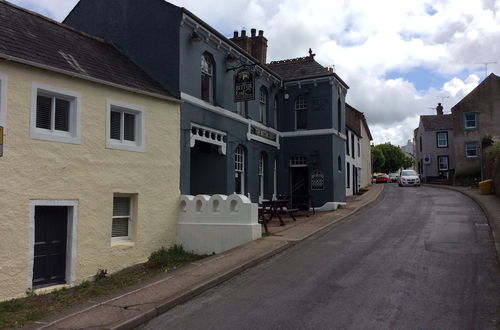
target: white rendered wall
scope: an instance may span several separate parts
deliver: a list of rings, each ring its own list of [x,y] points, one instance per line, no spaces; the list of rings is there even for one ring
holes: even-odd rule
[[[207,195],[181,195],[179,217],[177,228],[177,244],[182,246],[186,251],[202,254],[220,253],[261,237],[262,231],[261,226],[258,222],[258,211],[257,204],[251,202],[246,196],[234,194],[229,196],[216,194],[211,196]]]

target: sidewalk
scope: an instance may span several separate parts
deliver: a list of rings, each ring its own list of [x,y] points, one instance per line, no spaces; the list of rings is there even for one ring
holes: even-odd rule
[[[485,214],[488,220],[494,241],[496,249],[497,259],[500,266],[500,198],[497,196],[492,194],[486,195],[481,195],[478,188],[474,188],[461,186],[453,186],[429,184],[425,184],[425,186],[432,187],[454,190],[466,195],[476,202],[481,208]]]
[[[284,218],[286,226],[279,226],[278,221],[274,220],[269,223],[269,230],[272,235],[253,241],[241,246],[185,266],[175,271],[166,273],[163,278],[157,278],[154,282],[144,283],[128,288],[113,295],[96,299],[31,324],[25,329],[131,329],[140,325],[174,307],[231,278],[247,269],[303,240],[353,214],[365,206],[375,201],[383,190],[383,185],[372,185],[367,192],[359,196],[348,197],[346,206],[333,212],[319,212],[308,217],[298,216],[296,223],[290,218]]]

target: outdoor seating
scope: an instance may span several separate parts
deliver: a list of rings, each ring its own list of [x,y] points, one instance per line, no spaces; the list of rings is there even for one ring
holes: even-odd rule
[[[313,214],[315,214],[315,210],[313,201],[312,196],[308,195],[293,195],[288,199],[290,199],[290,203],[292,207],[296,209],[301,211],[305,211],[306,217],[309,217],[310,210],[312,210]]]
[[[260,203],[259,208],[259,213],[258,217],[259,219],[259,223],[263,224],[265,231],[268,232],[267,224],[274,217],[278,218],[281,227],[282,226],[286,225],[282,218],[282,215],[287,215],[291,217],[296,222],[295,213],[299,209],[291,208],[288,199],[279,199],[277,200],[265,200]]]

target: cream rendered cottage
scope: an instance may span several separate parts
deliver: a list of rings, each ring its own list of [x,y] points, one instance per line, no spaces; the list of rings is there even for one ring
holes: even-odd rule
[[[0,300],[22,296],[27,290],[72,285],[93,276],[100,268],[112,272],[146,260],[153,250],[174,244],[179,192],[179,101],[109,43],[85,34],[41,16],[1,1],[0,6],[0,125],[4,128],[3,155],[0,159],[0,287]]]

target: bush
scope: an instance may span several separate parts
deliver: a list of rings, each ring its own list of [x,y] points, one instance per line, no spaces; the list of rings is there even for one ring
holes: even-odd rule
[[[159,268],[172,265],[178,263],[183,263],[198,260],[203,257],[195,254],[191,253],[185,251],[181,245],[175,245],[167,249],[163,247],[159,250],[156,251],[151,254],[146,264],[146,266],[155,268]]]
[[[474,183],[479,181],[481,177],[481,173],[480,169],[475,169],[477,170],[472,170],[468,171],[460,172],[455,173],[454,180],[455,180],[455,184],[460,185],[471,185]]]

